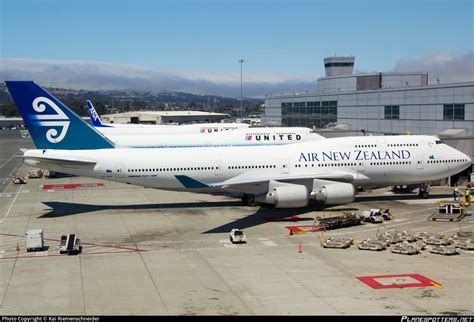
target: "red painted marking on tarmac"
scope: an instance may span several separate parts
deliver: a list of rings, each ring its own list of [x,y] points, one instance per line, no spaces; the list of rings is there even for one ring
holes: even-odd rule
[[[298,220],[302,218],[296,215],[294,216],[289,217],[289,219],[294,220]]]
[[[81,253],[77,255],[79,256],[99,255],[108,254],[128,253],[141,252],[146,252],[147,250],[142,249],[138,248],[134,248],[119,246],[99,244],[83,242],[81,240],[81,245],[86,246],[96,247],[100,247],[112,249],[118,249],[118,251],[107,251],[91,253]],[[68,254],[47,254],[49,255],[37,256],[28,255],[22,256],[18,255],[14,256],[0,258],[1,259],[32,258],[39,258],[53,256],[64,256]],[[0,233],[0,236],[19,237],[23,238],[22,235],[11,234],[5,233]],[[43,238],[47,241],[60,242],[60,239]]]
[[[421,287],[434,286],[433,283],[438,285],[440,284],[422,275],[418,274],[400,274],[396,275],[391,275],[369,276],[363,276],[355,277],[367,285],[375,289],[383,289],[398,288],[417,287]],[[383,284],[383,279],[394,278],[396,277],[408,277],[414,279],[418,281],[418,283],[411,283]]]
[[[320,231],[323,229],[317,225],[313,226],[314,225],[302,225],[300,226],[286,226],[287,230],[288,229],[294,233],[313,232]]]
[[[293,221],[297,221],[303,219],[299,216],[295,216],[297,215],[283,218],[275,218],[273,217],[265,218],[266,221],[275,222]]]
[[[60,254],[52,254],[37,256],[25,255],[27,256],[18,256],[4,257],[0,258],[0,260],[17,259],[22,259],[43,258],[51,257],[66,256],[83,256],[104,255],[120,254],[129,253],[135,253],[138,251],[130,251],[124,250],[126,251],[108,252],[87,253],[81,253],[76,255]]]
[[[82,183],[80,184],[47,184],[42,186],[43,191],[44,190],[64,190],[82,188],[95,188],[104,187],[104,183]]]

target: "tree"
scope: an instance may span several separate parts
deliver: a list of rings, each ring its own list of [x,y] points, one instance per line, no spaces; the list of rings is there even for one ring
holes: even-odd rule
[[[19,117],[20,115],[15,103],[13,101],[9,101],[4,107],[3,112],[4,116],[9,117]]]

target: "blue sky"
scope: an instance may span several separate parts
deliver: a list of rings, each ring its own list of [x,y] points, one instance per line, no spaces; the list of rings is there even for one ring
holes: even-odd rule
[[[245,58],[244,71],[252,73],[274,73],[304,79],[324,76],[323,58],[335,54],[356,56],[356,69],[362,71],[390,71],[401,61],[410,61],[441,53],[462,55],[473,51],[473,2],[469,0],[432,0],[428,1],[414,0],[361,0],[357,1],[263,0],[240,1],[194,0],[156,1],[146,0],[67,0],[0,0],[1,57],[73,61],[95,61],[176,70],[195,70],[216,73],[229,73],[240,72],[239,58]]]

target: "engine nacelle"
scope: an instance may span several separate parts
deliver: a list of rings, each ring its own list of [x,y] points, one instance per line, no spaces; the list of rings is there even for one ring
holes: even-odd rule
[[[355,198],[355,188],[352,184],[348,183],[324,182],[323,184],[319,181],[315,180],[313,187],[313,190],[310,194],[310,199],[322,202],[326,204],[345,204],[353,202]]]
[[[304,207],[308,205],[309,199],[308,190],[306,186],[302,185],[295,184],[283,183],[272,181],[270,184],[269,191],[266,195],[256,196],[256,202],[261,203],[275,205],[276,208],[293,208]]]

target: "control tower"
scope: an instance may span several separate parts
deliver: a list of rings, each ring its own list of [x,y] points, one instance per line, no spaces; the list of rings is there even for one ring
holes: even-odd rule
[[[354,56],[335,56],[331,57],[324,58],[326,77],[340,76],[347,75],[353,75],[353,70],[355,58]]]

